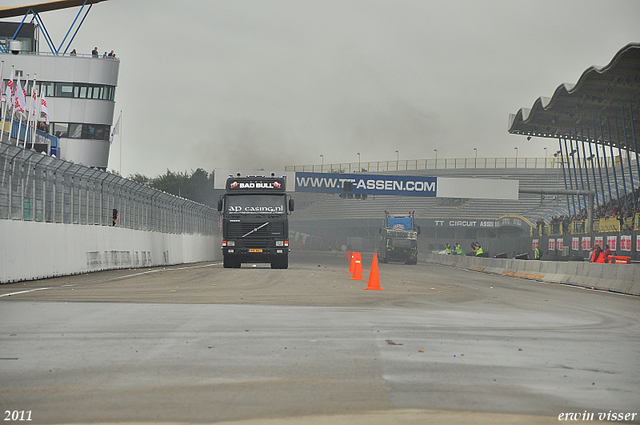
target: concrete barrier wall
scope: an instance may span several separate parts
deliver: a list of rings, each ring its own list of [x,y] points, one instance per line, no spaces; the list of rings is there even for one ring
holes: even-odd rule
[[[578,286],[634,295],[640,295],[640,265],[632,264],[596,264],[585,262],[564,262],[485,258],[437,254],[429,254],[423,261],[458,267],[476,271],[536,280],[541,282],[569,284]]]
[[[144,267],[221,260],[221,237],[180,234],[170,234],[113,227],[31,222],[8,220],[0,220],[0,283],[6,283],[112,269]]]

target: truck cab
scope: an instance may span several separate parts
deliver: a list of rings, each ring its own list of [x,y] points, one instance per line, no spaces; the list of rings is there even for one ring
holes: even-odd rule
[[[242,263],[270,263],[273,269],[288,269],[289,237],[288,216],[294,209],[294,202],[286,192],[286,177],[244,176],[229,177],[226,181],[225,194],[219,198],[218,209],[222,214],[223,237],[222,244],[223,264],[224,268],[240,268]]]
[[[420,229],[415,223],[415,216],[413,211],[406,214],[392,214],[385,210],[385,217],[382,226],[379,231],[380,236],[379,240],[379,244],[377,252],[379,260],[384,263],[393,262],[403,262],[406,264],[417,264],[418,252],[417,243],[417,239]]]

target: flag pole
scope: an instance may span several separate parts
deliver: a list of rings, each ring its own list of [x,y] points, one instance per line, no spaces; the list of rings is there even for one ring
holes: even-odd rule
[[[19,138],[21,131],[22,118],[23,118],[25,113],[20,113],[20,117],[18,129],[17,133],[17,137],[16,146],[19,146]],[[18,90],[16,90],[16,97],[23,95],[24,95],[24,88],[21,87],[21,83],[20,79],[18,79],[20,88],[23,90],[23,93],[18,93]],[[23,112],[24,112],[24,107],[26,107],[26,105],[20,107]],[[29,74],[27,74],[27,85],[29,78]],[[18,101],[19,106],[20,105],[20,101]]]
[[[34,104],[33,99],[34,89],[35,91],[36,74],[34,73],[33,77],[32,90],[29,96],[29,106],[27,114],[27,119],[25,133],[23,148],[27,149],[26,148],[27,142],[29,138],[30,133],[29,132],[32,122],[32,116]],[[29,89],[28,88],[29,81],[27,77],[27,81],[25,89]],[[33,150],[33,139],[31,149]],[[31,136],[33,136],[33,132],[31,132]]]
[[[118,118],[119,124],[119,142],[120,146],[119,161],[120,159],[119,170],[120,175],[122,178],[122,109],[120,112],[119,120]]]
[[[46,133],[49,133],[49,123],[50,125],[48,108],[45,93],[47,87],[41,86],[40,95],[40,100],[39,104],[38,117],[40,118],[42,113],[44,113],[44,121],[46,125]],[[51,155],[51,138],[48,142],[49,148],[48,155]],[[56,153],[57,156],[57,150]]]
[[[40,104],[36,88],[34,83],[33,92],[33,96],[34,102],[32,116],[33,120],[32,121],[32,149],[35,149],[36,133],[39,120],[40,116]]]

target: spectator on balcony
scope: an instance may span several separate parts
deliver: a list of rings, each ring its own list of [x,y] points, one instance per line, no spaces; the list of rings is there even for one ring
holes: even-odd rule
[[[619,207],[616,213],[616,218],[619,222],[619,231],[621,231],[623,230],[624,222],[624,216],[623,207]]]
[[[564,234],[568,234],[569,224],[571,220],[567,217],[563,216],[561,220],[562,232]]]

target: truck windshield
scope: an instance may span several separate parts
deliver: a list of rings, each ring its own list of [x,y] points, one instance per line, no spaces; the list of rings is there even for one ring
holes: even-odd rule
[[[226,211],[227,215],[281,215],[285,214],[285,195],[231,195],[226,197]]]

